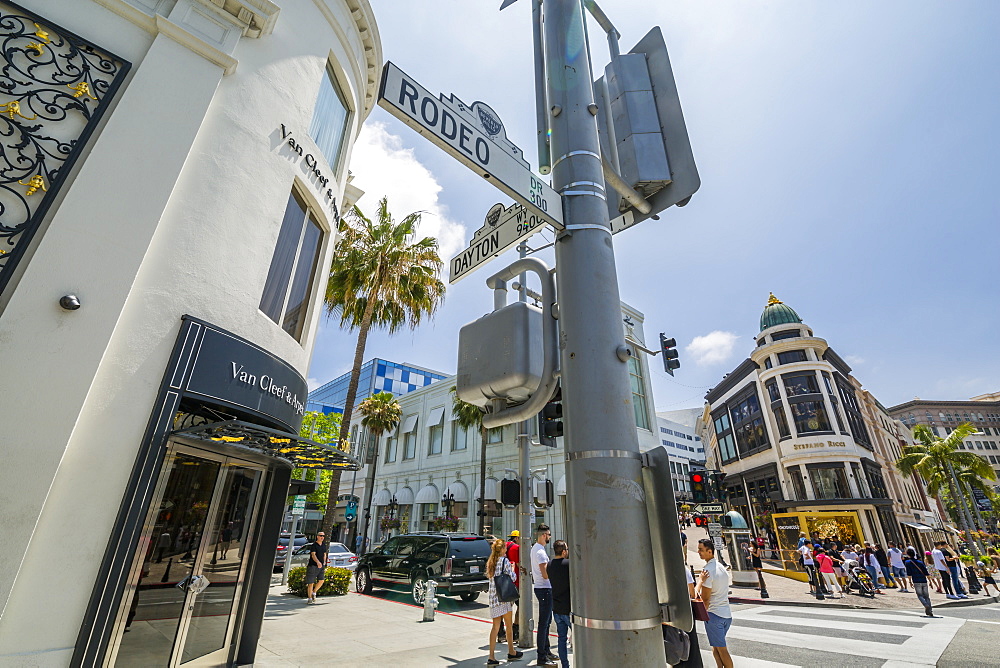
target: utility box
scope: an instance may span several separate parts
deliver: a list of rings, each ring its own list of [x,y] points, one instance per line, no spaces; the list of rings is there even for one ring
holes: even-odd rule
[[[622,178],[635,189],[647,197],[657,192],[670,183],[671,178],[667,155],[645,54],[635,53],[615,56],[605,70],[610,109],[610,120],[613,124],[618,164]]]
[[[525,302],[514,302],[462,327],[459,334],[459,349],[456,384],[457,395],[463,401],[479,406],[487,406],[494,399],[502,399],[510,403],[525,402],[539,386],[543,372],[543,335],[542,310]]]
[[[542,480],[535,479],[533,482],[533,490],[534,504],[538,507],[551,507],[554,503],[554,486],[552,481],[548,479]]]

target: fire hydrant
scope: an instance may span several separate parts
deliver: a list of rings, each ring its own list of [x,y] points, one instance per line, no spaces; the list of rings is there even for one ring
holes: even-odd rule
[[[422,621],[426,622],[430,621],[434,621],[435,610],[439,600],[435,597],[437,584],[435,580],[428,580],[426,583],[424,602],[423,617]]]

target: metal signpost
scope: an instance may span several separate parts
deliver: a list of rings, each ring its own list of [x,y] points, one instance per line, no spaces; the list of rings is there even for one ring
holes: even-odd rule
[[[498,256],[519,242],[529,237],[541,229],[546,220],[522,206],[518,205],[506,207],[499,203],[490,208],[482,227],[474,234],[468,248],[452,258],[449,264],[450,270],[449,282],[453,284],[471,273],[483,263]]]
[[[723,506],[718,504],[698,504],[693,510],[693,512],[701,514],[718,514],[724,512]]]
[[[531,171],[520,149],[506,139],[502,122],[492,109],[482,102],[476,102],[470,108],[454,96],[437,98],[392,63],[387,61],[383,70],[378,100],[379,105],[424,136],[481,176],[490,180],[498,188],[555,227],[562,229],[563,213],[560,197],[549,185]]]

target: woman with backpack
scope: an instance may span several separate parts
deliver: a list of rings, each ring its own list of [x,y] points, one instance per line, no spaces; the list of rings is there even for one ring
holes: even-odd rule
[[[926,565],[923,561],[916,558],[915,550],[908,548],[903,559],[904,566],[908,576],[913,584],[914,591],[918,599],[924,607],[926,617],[934,617],[929,591],[928,582],[928,569]]]

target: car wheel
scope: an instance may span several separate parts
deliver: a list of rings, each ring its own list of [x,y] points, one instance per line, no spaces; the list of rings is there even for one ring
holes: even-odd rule
[[[417,605],[423,605],[427,590],[427,578],[424,576],[416,576],[413,580],[411,590],[412,598]]]
[[[365,568],[361,568],[357,570],[355,578],[356,582],[356,592],[363,594],[371,594],[372,586],[369,569]]]
[[[479,596],[480,592],[465,592],[460,594],[461,599],[466,602],[472,602],[476,600]]]

